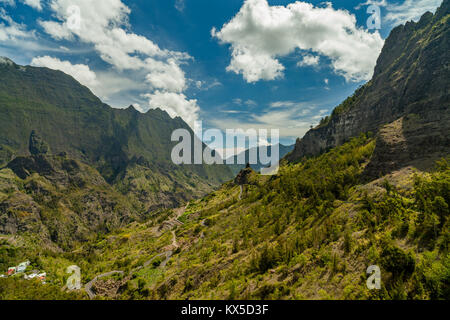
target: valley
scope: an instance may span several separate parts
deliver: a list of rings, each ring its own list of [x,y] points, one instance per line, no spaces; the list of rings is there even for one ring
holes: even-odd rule
[[[172,117],[161,108],[152,108],[143,114],[134,107],[115,109],[104,103],[87,87],[63,72],[41,67],[19,65],[7,58],[0,58],[0,273],[29,260],[23,271],[0,278],[0,300],[415,300],[448,300],[450,296],[450,99],[449,90],[450,68],[450,0],[444,0],[435,13],[427,12],[416,22],[411,21],[394,28],[386,40],[376,65],[373,77],[291,146],[275,145],[280,148],[279,172],[272,175],[261,175],[262,163],[243,165],[175,165],[170,156],[176,143],[170,137],[176,129],[185,129],[192,139],[197,139],[190,126],[180,116]],[[375,291],[367,286],[369,268],[375,266],[381,271],[380,288]],[[68,290],[69,266],[80,268],[80,290]],[[27,279],[23,276],[39,272],[46,272],[45,283],[36,278]],[[255,148],[243,152],[246,163]],[[200,152],[209,147],[202,141]],[[247,100],[248,109],[256,106]],[[234,106],[246,104],[236,100]],[[280,108],[279,102],[270,108]]]

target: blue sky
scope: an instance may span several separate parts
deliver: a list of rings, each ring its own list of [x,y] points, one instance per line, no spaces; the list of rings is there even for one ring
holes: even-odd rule
[[[331,1],[331,5],[318,1],[254,0],[0,0],[0,56],[6,56],[23,65],[45,66],[68,73],[87,86],[105,102],[116,108],[126,107],[132,104],[143,113],[150,108],[161,107],[172,116],[179,115],[190,124],[195,120],[203,120],[205,128],[280,128],[282,143],[291,144],[361,85],[369,79],[384,40],[395,25],[411,19],[416,19],[427,10],[435,11],[441,0],[365,0]],[[366,11],[370,4],[378,4],[381,11],[381,30],[367,30],[367,21],[372,15]]]

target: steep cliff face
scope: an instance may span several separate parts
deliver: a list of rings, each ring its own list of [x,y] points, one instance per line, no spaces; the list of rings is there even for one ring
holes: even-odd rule
[[[29,145],[30,134],[34,129],[48,144],[48,148],[54,153],[66,152],[70,157],[84,162],[98,169],[108,182],[113,182],[116,177],[124,172],[133,159],[143,157],[151,169],[155,170],[162,166],[168,169],[173,169],[171,158],[171,150],[176,143],[171,141],[171,135],[174,130],[181,128],[187,129],[194,136],[189,126],[179,117],[173,119],[164,111],[160,109],[150,110],[143,115],[131,106],[126,109],[114,109],[103,103],[86,87],[77,82],[74,78],[62,72],[49,69],[18,65],[6,58],[0,61],[0,144],[1,150],[11,150],[17,156],[25,156],[30,154]],[[233,177],[227,166],[215,166],[211,168],[197,168],[181,167],[183,172],[201,175],[207,181],[217,185]],[[5,152],[0,152],[0,164],[7,162],[11,157]]]
[[[138,197],[144,205],[147,212],[161,208],[176,207],[194,197],[204,195],[234,176],[226,165],[200,166],[188,165],[176,166],[171,159],[171,151],[176,143],[171,141],[171,135],[174,130],[182,128],[189,130],[194,135],[189,126],[179,117],[173,119],[164,111],[160,109],[150,110],[145,114],[140,113],[131,106],[126,109],[114,109],[103,103],[86,87],[62,72],[49,69],[18,65],[6,58],[0,58],[0,169],[16,158],[17,160],[11,164],[22,178],[28,177],[26,170],[35,168],[42,164],[37,157],[29,157],[29,155],[54,155],[65,153],[67,157],[81,162],[97,170],[108,183],[118,188],[122,194]]]
[[[450,104],[449,93],[450,65],[450,50],[449,46],[450,32],[449,23],[450,1],[445,0],[434,15],[429,12],[425,13],[417,23],[409,22],[393,29],[385,44],[376,66],[372,80],[356,91],[353,96],[348,99],[334,110],[332,115],[317,127],[311,130],[301,139],[297,140],[296,146],[293,152],[287,156],[287,161],[297,161],[305,156],[315,156],[331,148],[341,145],[350,138],[369,132],[378,133],[379,129],[407,115],[416,115],[420,120],[422,130],[420,136],[436,136],[435,128],[439,128],[437,138],[428,141],[427,150],[432,152],[441,151],[449,146],[448,139],[450,126],[449,111]],[[422,150],[412,146],[417,141],[405,137],[405,150]],[[411,154],[406,158],[413,159],[415,154]]]

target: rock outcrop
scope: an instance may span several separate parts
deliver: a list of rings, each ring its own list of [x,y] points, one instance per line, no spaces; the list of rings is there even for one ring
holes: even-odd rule
[[[49,145],[33,130],[31,133],[30,137],[29,146],[29,150],[32,155],[48,154],[50,151]]]
[[[400,123],[392,124],[401,127],[397,133],[404,136],[401,156],[399,149],[390,154],[393,159],[377,166],[389,165],[392,161],[396,162],[396,167],[407,161],[417,160],[425,154],[438,154],[449,151],[450,121],[449,115],[450,101],[449,91],[450,73],[450,41],[449,14],[450,0],[445,0],[434,15],[428,11],[417,23],[409,22],[392,30],[379,57],[372,80],[357,90],[355,94],[334,110],[332,115],[317,127],[309,131],[302,139],[298,139],[294,151],[285,158],[293,163],[303,157],[314,156],[333,148],[362,133],[372,132],[376,134],[385,125],[399,121],[403,124],[402,119],[420,119],[415,129],[408,131]],[[386,148],[386,135],[380,132],[376,153]],[[378,154],[378,161],[388,155]],[[372,173],[378,170],[372,167]],[[386,172],[385,168],[379,172]]]

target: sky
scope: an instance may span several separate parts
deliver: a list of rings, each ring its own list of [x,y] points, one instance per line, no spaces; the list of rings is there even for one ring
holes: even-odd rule
[[[442,0],[344,0],[340,1],[236,0],[0,0],[0,56],[7,56],[18,64],[45,67],[64,71],[88,87],[106,103],[115,108],[125,108],[132,104],[140,113],[158,107],[168,112],[171,117],[181,116],[191,127],[196,120],[203,121],[203,128],[234,129],[279,129],[282,144],[292,144],[358,88],[371,78],[376,61],[384,42],[392,28],[409,20],[416,20],[427,11],[435,11]],[[377,11],[381,12],[379,20],[373,18]]]

